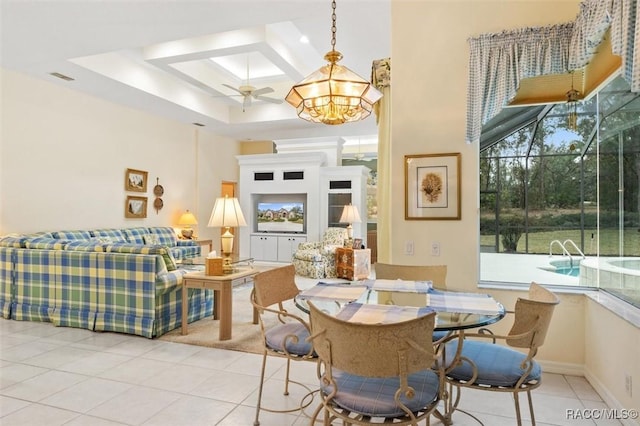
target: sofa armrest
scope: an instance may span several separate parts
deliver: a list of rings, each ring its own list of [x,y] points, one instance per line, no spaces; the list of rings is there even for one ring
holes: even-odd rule
[[[155,291],[157,296],[164,294],[169,293],[175,290],[175,288],[182,284],[183,275],[189,271],[178,269],[177,270],[168,272],[163,272],[156,275],[156,286]]]
[[[180,247],[198,246],[199,244],[194,240],[186,240],[178,239],[177,242],[177,246]]]
[[[309,250],[320,250],[321,246],[321,242],[301,242],[298,247],[297,249],[298,251]]]

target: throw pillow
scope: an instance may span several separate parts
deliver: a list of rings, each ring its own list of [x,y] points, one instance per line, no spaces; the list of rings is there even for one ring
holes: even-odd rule
[[[160,245],[158,235],[154,234],[146,234],[145,233],[144,238],[145,245]]]
[[[102,243],[110,243],[114,242],[110,237],[106,236],[99,236],[91,238],[91,241]]]

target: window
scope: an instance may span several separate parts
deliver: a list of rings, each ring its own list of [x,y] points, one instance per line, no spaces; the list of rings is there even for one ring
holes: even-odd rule
[[[482,281],[528,284],[533,280],[546,284],[600,288],[634,303],[640,302],[640,96],[631,93],[625,80],[618,76],[590,99],[579,103],[576,129],[569,128],[567,103],[546,106],[508,108],[484,126],[480,152],[480,276]]]

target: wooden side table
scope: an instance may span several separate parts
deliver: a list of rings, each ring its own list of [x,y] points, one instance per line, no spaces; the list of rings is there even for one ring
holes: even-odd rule
[[[232,285],[234,281],[240,280],[251,281],[255,275],[259,273],[258,269],[250,268],[246,268],[232,274],[217,276],[206,276],[203,271],[199,272],[188,273],[183,276],[182,293],[182,317],[181,334],[188,334],[188,288],[205,289],[210,289],[214,290],[214,305],[213,320],[220,319],[219,336],[219,340],[229,340],[232,336]],[[254,307],[253,314],[253,323],[258,325],[258,313]]]
[[[371,253],[370,249],[337,248],[336,251],[336,269],[337,277],[349,280],[357,280],[366,279],[370,276]]]

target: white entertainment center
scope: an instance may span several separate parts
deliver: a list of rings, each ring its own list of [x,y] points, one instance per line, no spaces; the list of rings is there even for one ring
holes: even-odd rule
[[[366,185],[369,169],[363,166],[351,166],[345,167],[334,165],[339,159],[340,142],[333,141],[333,147],[323,142],[323,147],[331,147],[328,151],[319,148],[313,152],[314,146],[307,143],[306,150],[298,152],[286,152],[288,147],[278,144],[278,154],[258,154],[237,156],[240,170],[239,183],[239,200],[248,226],[238,228],[240,256],[253,258],[260,261],[289,262],[299,243],[306,241],[319,241],[324,231],[328,227],[348,225],[339,222],[343,207],[350,202],[358,208],[362,222],[353,224],[353,237],[366,241],[367,225]],[[292,212],[282,207],[281,212],[268,210],[269,206],[295,207]],[[264,225],[266,215],[271,219],[278,217],[271,228]],[[332,150],[338,147],[338,154],[334,155]],[[300,209],[304,217],[300,217]]]

